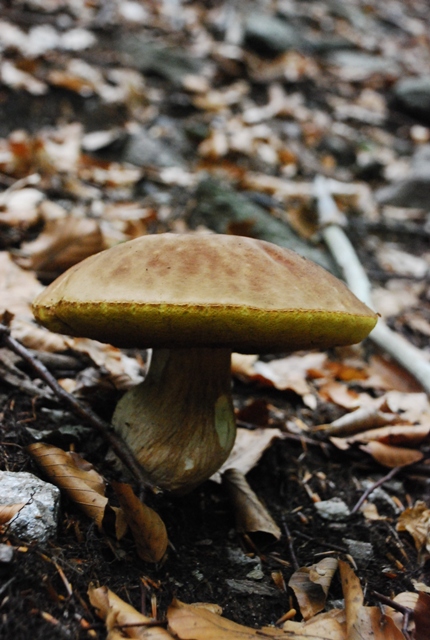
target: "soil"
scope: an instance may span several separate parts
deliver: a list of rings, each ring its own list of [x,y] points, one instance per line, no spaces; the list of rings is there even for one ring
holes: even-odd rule
[[[260,535],[243,535],[236,531],[234,511],[223,486],[209,481],[183,498],[149,493],[145,498],[166,523],[170,544],[165,558],[156,566],[144,562],[138,558],[131,536],[118,542],[104,534],[64,495],[58,533],[46,546],[15,539],[6,528],[0,539],[15,546],[13,562],[0,562],[0,638],[6,640],[33,640],[105,638],[106,630],[87,600],[89,583],[104,585],[142,612],[151,613],[155,598],[158,619],[162,621],[173,596],[185,602],[212,602],[222,606],[225,617],[253,628],[275,624],[295,603],[292,590],[276,586],[272,574],[280,572],[286,585],[297,566],[309,566],[326,555],[353,558],[368,604],[378,605],[378,593],[390,597],[413,588],[412,580],[429,583],[429,566],[421,562],[410,535],[396,532],[397,507],[406,507],[421,499],[430,504],[429,464],[416,465],[413,475],[404,470],[383,485],[384,492],[375,500],[381,519],[368,522],[360,512],[343,522],[323,519],[315,510],[312,495],[317,494],[320,499],[340,498],[352,509],[362,494],[364,480],[377,481],[388,472],[357,448],[342,452],[311,431],[307,440],[291,433],[271,446],[246,478],[283,532],[279,542]],[[87,132],[124,126],[132,114],[127,105],[108,106],[96,97],[87,98],[76,91],[50,87],[47,96],[31,95],[28,91],[1,86],[0,136],[5,138],[20,127],[32,133],[78,120]],[[28,471],[42,475],[24,448],[34,440],[30,429],[55,429],[55,412],[64,411],[64,423],[78,424],[59,400],[32,396],[18,385],[0,381],[0,468],[9,471]],[[187,132],[189,142],[172,150],[203,164],[189,152],[190,139],[192,150],[206,136],[210,115],[191,104],[189,93],[174,87],[160,74],[146,72],[147,108],[153,99],[158,116],[154,128]],[[384,284],[394,275],[381,269],[373,251],[381,238],[395,243],[416,257],[428,252],[428,233],[419,217],[415,227],[402,222],[396,227],[366,223],[353,218],[348,233],[374,284]],[[320,402],[314,412],[306,408],[298,395],[233,380],[233,395],[237,410],[256,399],[265,401],[270,410],[270,424],[277,425],[294,416],[310,427],[332,421],[343,412],[334,404]],[[171,218],[145,222],[145,233],[180,229],[192,196],[188,188],[166,186],[152,176],[151,167],[134,189],[133,196],[144,207],[156,209],[168,201]],[[105,476],[111,494],[110,482],[130,480],[110,458],[107,446],[98,435],[60,439],[53,433],[51,441],[66,448],[72,445]],[[284,82],[289,92],[302,91],[308,108],[328,108],[327,95],[356,99],[366,85],[338,83],[332,75],[318,84],[316,79]],[[89,65],[115,66],[118,53],[112,45],[113,35],[120,37],[122,28],[107,22],[91,25],[100,43],[81,55]],[[242,73],[242,64],[225,55],[214,80],[218,88],[224,89],[239,79],[251,83],[250,95],[258,105],[268,101],[267,87]],[[63,14],[23,10],[24,3],[1,2],[4,18],[26,29],[35,24],[59,21]],[[14,251],[39,234],[40,226],[0,226],[0,250]],[[415,120],[392,109],[384,125],[386,131],[394,131],[405,156],[413,153],[406,131]],[[101,386],[84,400],[108,421],[119,393]],[[379,162],[367,165],[360,176],[355,164],[355,139],[352,158],[347,159],[348,178],[365,180],[373,188],[383,183]],[[274,172],[261,158],[232,157],[227,160],[238,174],[245,170]],[[48,175],[46,191],[51,200],[89,206],[84,197],[65,195]],[[418,347],[426,348],[428,335],[408,328],[399,317],[390,323]],[[18,68],[38,71],[42,79],[56,65],[56,53],[35,64],[18,59]],[[428,8],[417,1],[405,3],[413,18],[428,24]],[[121,135],[105,151],[99,166],[123,153]],[[75,352],[71,354],[78,363],[74,370],[57,372],[58,377],[75,377],[90,364]],[[296,178],[313,179],[315,172],[305,153]],[[337,576],[330,588],[328,607],[343,596]],[[160,25],[150,35],[162,42],[169,35],[160,11]],[[171,37],[171,43],[186,48],[192,38],[184,31]],[[430,299],[428,290],[422,294],[420,314],[430,320]],[[172,4],[198,5],[202,16],[224,3],[212,2]],[[369,88],[384,95],[391,87],[377,76]],[[356,551],[356,542],[371,544],[371,554],[360,559]],[[376,349],[367,341],[358,352],[367,362]],[[7,188],[20,176],[0,174],[0,186]],[[16,365],[34,380],[38,375],[19,360]],[[121,200],[121,194],[107,188],[101,197]],[[101,3],[100,13],[105,15],[115,2]],[[258,580],[248,574],[261,565],[262,577]],[[318,29],[318,11],[306,24]],[[385,26],[395,31],[395,10]],[[420,447],[428,460],[430,451],[428,442]],[[73,26],[75,13],[63,10]],[[341,359],[342,355],[334,351],[330,357]],[[294,140],[293,121],[288,130]],[[290,4],[311,6],[309,1]],[[401,371],[403,383],[409,376]],[[82,4],[98,6],[96,1]]]

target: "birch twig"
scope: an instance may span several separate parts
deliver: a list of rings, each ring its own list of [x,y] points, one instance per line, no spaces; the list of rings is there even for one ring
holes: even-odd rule
[[[342,271],[346,283],[356,296],[371,308],[374,307],[371,292],[371,286],[366,273],[358,258],[353,246],[342,228],[343,220],[343,215],[339,210],[331,195],[325,178],[319,175],[315,181],[315,193],[322,236],[332,255]],[[430,362],[426,359],[421,350],[410,343],[399,334],[391,330],[386,324],[383,319],[379,319],[378,323],[369,336],[371,340],[392,357],[410,373],[421,385],[428,395],[430,395]]]

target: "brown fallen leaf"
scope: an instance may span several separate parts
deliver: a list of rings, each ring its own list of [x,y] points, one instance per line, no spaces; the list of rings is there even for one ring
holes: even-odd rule
[[[370,638],[374,640],[404,640],[404,635],[397,627],[392,618],[383,614],[379,607],[368,607],[364,606],[364,595],[358,578],[349,564],[345,561],[339,560],[339,566],[343,593],[345,602],[346,622],[346,640],[362,640]]]
[[[98,616],[105,621],[108,633],[107,640],[118,640],[121,638],[132,638],[140,640],[163,640],[172,638],[169,632],[161,626],[154,626],[155,620],[140,613],[133,607],[120,598],[105,586],[97,587],[90,585],[88,591],[88,596],[91,604],[96,610]]]
[[[293,590],[298,601],[301,613],[305,621],[308,620],[324,609],[327,595],[332,578],[338,567],[338,562],[336,558],[324,558],[319,562],[309,567],[303,567],[294,572],[290,579],[288,584]]]
[[[234,508],[235,519],[236,523],[236,530],[241,533],[262,533],[270,536],[277,540],[281,538],[281,531],[257,496],[250,487],[244,475],[236,469],[230,468],[223,473],[222,480],[223,486],[225,487]]]
[[[417,501],[413,507],[408,508],[400,514],[396,527],[397,531],[406,531],[411,535],[414,540],[415,546],[419,554],[421,563],[424,563],[430,556],[430,510],[424,501]]]
[[[325,436],[344,437],[350,437],[358,433],[361,433],[366,431],[398,422],[400,418],[397,414],[385,412],[381,411],[378,407],[367,406],[363,406],[343,415],[329,424],[324,424],[314,428],[317,431],[321,431]]]
[[[167,613],[168,627],[169,631],[181,640],[254,640],[256,637],[262,640],[265,638],[274,638],[277,640],[286,639],[285,633],[279,630],[268,628],[261,630],[249,628],[231,621],[209,610],[205,607],[190,605],[181,602],[175,599],[170,606]],[[286,638],[293,638],[295,637],[290,635]]]
[[[282,626],[283,630],[288,634],[285,640],[292,638],[308,638],[308,640],[317,640],[321,639],[328,640],[347,640],[346,631],[345,610],[334,609],[317,615],[307,621],[302,622],[290,621],[285,622]]]
[[[414,611],[415,632],[414,636],[414,640],[427,640],[430,636],[430,596],[424,592],[420,592]]]
[[[423,442],[428,436],[430,432],[430,425],[419,425],[400,424],[396,425],[388,425],[383,427],[367,430],[366,432],[345,438],[349,444],[356,442],[366,443],[367,442],[378,442],[395,447],[403,445],[415,446]]]
[[[228,459],[216,473],[211,478],[212,481],[221,482],[221,476],[227,469],[234,468],[238,470],[245,475],[257,464],[263,454],[275,439],[281,439],[286,436],[279,428],[259,428],[251,430],[238,427],[237,432],[236,439],[232,450]]]
[[[392,468],[399,466],[406,466],[422,460],[425,455],[421,452],[416,450],[403,447],[397,447],[385,444],[381,442],[373,441],[359,447],[370,455],[380,464],[387,467]]]
[[[122,483],[114,482],[113,487],[118,498],[126,521],[129,526],[136,544],[137,552],[140,558],[145,561],[155,563],[160,561],[166,552],[168,541],[167,531],[163,522],[159,515],[153,510],[140,501],[134,493],[130,485]]]
[[[74,452],[66,452],[57,447],[40,442],[28,445],[27,450],[36,462],[43,470],[53,483],[66,492],[71,499],[91,518],[95,521],[99,529],[103,529],[107,522],[106,518],[114,516],[116,536],[119,540],[126,531],[122,511],[108,506],[108,500],[105,496],[105,481],[90,463]]]
[[[23,244],[16,259],[17,263],[24,268],[34,270],[40,278],[52,280],[70,267],[89,256],[106,248],[100,226],[97,220],[69,215],[64,218],[47,220],[44,231],[34,240]]]
[[[9,522],[12,518],[18,514],[20,510],[24,507],[26,503],[16,503],[14,504],[4,505],[0,505],[0,525],[3,525]]]

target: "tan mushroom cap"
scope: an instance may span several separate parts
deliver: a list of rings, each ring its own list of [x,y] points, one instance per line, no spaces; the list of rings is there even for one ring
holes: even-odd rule
[[[143,236],[94,255],[71,268],[45,289],[34,302],[33,311],[39,321],[53,331],[92,338],[121,347],[226,347],[241,352],[274,352],[335,346],[356,343],[366,337],[376,323],[376,314],[355,297],[343,283],[319,266],[291,251],[266,242],[245,237],[211,234],[166,234]]]

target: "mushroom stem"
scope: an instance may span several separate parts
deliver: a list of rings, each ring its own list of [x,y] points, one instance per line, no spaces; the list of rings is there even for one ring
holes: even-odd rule
[[[127,392],[118,403],[113,418],[113,425],[132,450],[137,460],[158,487],[181,494],[186,493],[211,476],[227,459],[235,440],[236,428],[231,393],[231,350],[226,348],[154,349],[149,371],[144,381]]]

